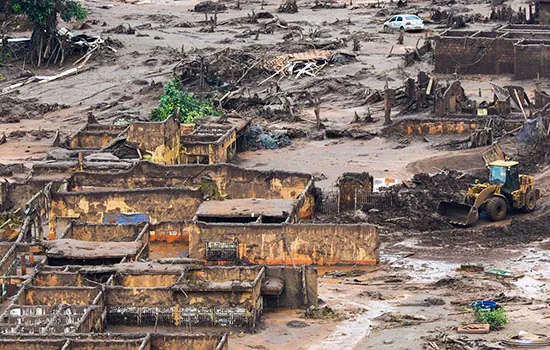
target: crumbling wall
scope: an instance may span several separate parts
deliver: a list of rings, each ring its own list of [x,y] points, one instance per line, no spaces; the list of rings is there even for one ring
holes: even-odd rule
[[[408,119],[406,120],[399,121],[387,127],[383,130],[383,134],[388,135],[394,134],[413,135],[423,135],[446,134],[456,134],[471,133],[482,126],[480,120],[418,120]]]
[[[542,79],[545,78],[550,78],[550,40],[524,40],[515,45],[515,55],[514,78],[519,80],[524,79],[532,79],[538,76]]]
[[[367,225],[306,224],[211,224],[197,222],[198,233],[190,236],[190,245],[189,250],[191,258],[206,260],[206,242],[213,242],[227,243],[232,242],[238,242],[238,253],[241,260],[254,264],[283,265],[306,264],[328,265],[345,264],[356,264],[361,265],[376,264],[379,259],[379,245],[377,229],[373,226]]]
[[[261,285],[265,276],[265,269],[258,267],[218,267],[214,268],[192,268],[186,271],[181,278],[174,274],[151,274],[123,276],[114,280],[133,287],[124,287],[118,286],[108,287],[106,291],[106,301],[108,322],[112,324],[137,325],[147,326],[158,325],[180,326],[189,325],[246,325],[254,327],[256,319],[263,309],[261,294]],[[165,286],[160,287],[154,283],[159,283]]]
[[[135,350],[139,348],[141,344],[146,344],[144,349],[153,350],[179,350],[183,349],[204,350],[228,350],[228,344],[227,335],[221,334],[173,334],[151,333],[149,334],[115,334],[117,335],[90,334],[86,335],[82,334],[75,335],[69,334],[27,334],[5,335],[0,340],[0,349],[7,350],[60,350],[68,343],[67,349],[92,350]]]
[[[227,291],[209,290],[191,291],[187,290],[183,292],[166,288],[134,288],[112,287],[106,291],[108,310],[107,317],[110,324],[138,325],[145,326],[164,325],[173,326],[196,325],[253,325],[257,314],[261,309],[261,303],[255,302],[252,290],[241,290]],[[199,287],[200,282],[196,281]]]
[[[153,336],[151,340],[151,350],[179,350],[184,349],[207,350],[229,350],[227,338],[226,336],[212,335],[165,335],[159,334]]]
[[[93,123],[88,123],[69,139],[68,145],[70,149],[99,149],[106,146],[128,127],[127,126],[119,125],[99,124],[95,122]]]
[[[225,163],[232,160],[236,151],[236,129],[234,127],[221,136],[207,136],[193,135],[183,136],[181,140],[181,164],[208,164]]]
[[[435,67],[434,71],[438,73],[451,74],[457,72],[461,74],[509,74],[514,73],[514,44],[519,39],[506,39],[501,37],[502,33],[494,32],[480,32],[468,31],[448,30],[437,37],[434,51],[435,61]]]
[[[65,286],[74,286],[72,287],[88,286],[88,283],[86,283],[81,274],[76,273],[72,272],[52,271],[45,271],[37,274],[34,278],[32,284],[35,286],[42,287]]]
[[[69,190],[74,191],[105,189],[125,189],[159,187],[176,187],[199,188],[205,178],[216,182],[218,186],[217,190],[221,196],[236,199],[244,198],[295,199],[307,188],[312,179],[311,175],[299,173],[280,171],[263,171],[247,169],[228,164],[202,165],[190,165],[170,166],[160,165],[149,162],[139,162],[131,170],[108,174],[100,174],[89,172],[83,172],[75,173],[69,181]]]
[[[34,339],[0,339],[0,349],[5,350],[57,350],[62,349],[66,341],[64,340]]]
[[[539,20],[539,24],[544,25],[550,25],[550,2],[544,1],[537,1],[538,6]]]
[[[340,210],[354,210],[357,206],[358,203],[363,203],[368,195],[373,192],[373,177],[364,171],[363,173],[344,173],[338,180],[337,184],[339,192],[339,196],[338,197]]]
[[[32,179],[25,182],[17,182],[0,184],[0,191],[4,191],[2,195],[5,196],[4,203],[0,202],[0,211],[13,211],[19,208],[24,209],[26,204],[35,194],[44,189],[47,184],[53,180],[47,179],[40,180],[36,179]],[[53,186],[59,186],[62,181],[53,181]]]
[[[275,277],[282,279],[284,282],[284,288],[281,295],[272,300],[273,304],[266,304],[266,306],[274,307],[293,308],[314,306],[318,306],[318,275],[316,267],[306,266],[295,267],[291,266],[268,266],[266,269],[266,278]]]
[[[152,189],[124,190],[97,192],[61,192],[53,193],[51,199],[49,221],[50,235],[55,235],[57,231],[57,219],[62,218],[72,218],[91,223],[103,223],[107,214],[146,213],[152,223],[181,220],[192,218],[202,200],[201,192],[176,188],[154,188]]]
[[[78,305],[90,305],[99,292],[98,289],[90,287],[72,287],[68,286],[58,287],[34,287],[30,286],[25,288],[19,303],[22,305],[59,305],[63,304]]]
[[[137,225],[97,224],[78,222],[74,221],[69,225],[61,238],[72,239],[86,241],[111,242],[131,241],[135,240],[143,228],[145,224]]]
[[[174,118],[169,118],[163,122],[138,122],[132,123],[126,131],[127,141],[137,144],[141,148],[145,149],[152,154],[151,161],[162,164],[178,164],[180,160],[180,123],[178,119]]]
[[[112,131],[104,130],[106,131],[96,130],[81,130],[70,139],[69,144],[69,149],[100,149],[106,146],[110,143],[119,135],[121,131]]]

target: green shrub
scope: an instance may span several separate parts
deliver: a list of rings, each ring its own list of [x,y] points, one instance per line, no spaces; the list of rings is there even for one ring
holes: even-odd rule
[[[490,325],[490,330],[497,330],[502,329],[507,322],[507,318],[505,310],[501,308],[498,308],[492,311],[484,311],[480,308],[476,308],[474,311],[479,323],[486,323]]]
[[[160,105],[152,111],[152,119],[158,121],[163,121],[175,114],[179,107],[180,110],[181,120],[182,123],[194,123],[197,119],[220,114],[212,106],[210,101],[206,100],[200,100],[188,93],[183,91],[181,84],[177,79],[173,79],[164,85],[164,92],[160,99]]]

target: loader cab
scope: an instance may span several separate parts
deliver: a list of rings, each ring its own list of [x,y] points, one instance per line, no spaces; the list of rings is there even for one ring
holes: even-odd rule
[[[500,161],[495,161],[489,164],[490,173],[489,182],[490,184],[502,186],[502,192],[508,194],[519,189],[520,185],[518,163],[517,161],[506,161],[498,160]]]

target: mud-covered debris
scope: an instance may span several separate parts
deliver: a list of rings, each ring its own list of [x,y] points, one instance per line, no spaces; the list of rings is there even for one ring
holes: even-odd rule
[[[340,2],[333,0],[315,0],[315,1],[314,5],[310,8],[315,9],[342,9],[347,7],[347,3],[345,2]]]
[[[0,96],[0,123],[14,123],[19,122],[20,119],[33,119],[39,117],[41,117],[46,113],[70,107],[67,105],[55,103],[51,104],[41,103],[36,98],[28,99],[23,99],[4,96]]]
[[[219,12],[227,10],[227,8],[224,4],[217,2],[208,0],[206,1],[202,1],[195,5],[193,11],[195,12],[210,13]]]
[[[106,30],[105,33],[121,34],[125,34],[132,35],[136,33],[136,31],[131,25],[127,23],[123,23],[113,28]]]
[[[76,153],[64,148],[53,148],[47,152],[46,160],[50,160],[63,161],[69,160],[73,157],[78,156],[75,154]]]
[[[378,300],[385,300],[381,293],[378,291],[362,291],[363,292],[359,293],[359,296],[366,297],[364,296],[371,298],[369,299]]]
[[[424,302],[428,305],[445,305],[446,303],[442,298],[434,297],[428,297],[424,299]]]
[[[292,320],[287,323],[287,326],[291,328],[305,328],[311,326],[305,322],[297,320]]]
[[[278,12],[283,13],[294,13],[298,12],[298,6],[296,0],[285,0],[280,6],[278,9]]]
[[[306,318],[317,319],[333,319],[337,318],[337,314],[336,313],[331,307],[327,306],[320,308],[312,305],[306,310],[305,314]]]
[[[484,271],[484,267],[482,265],[474,264],[462,264],[456,270],[457,272],[464,273],[479,273]]]
[[[262,127],[258,125],[254,125],[249,127],[244,136],[243,148],[248,150],[269,149],[276,149],[285,147],[290,145],[291,141],[289,137],[284,133],[275,131],[267,131]]]

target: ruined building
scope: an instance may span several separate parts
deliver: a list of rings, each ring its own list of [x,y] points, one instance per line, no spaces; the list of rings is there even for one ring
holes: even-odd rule
[[[183,127],[174,119],[159,123],[137,123],[124,127],[90,123],[64,143],[68,159],[36,163],[26,178],[3,183],[0,187],[0,211],[22,214],[22,223],[12,241],[0,243],[0,276],[7,308],[0,314],[0,348],[19,349],[22,343],[26,349],[129,349],[227,349],[227,329],[255,328],[266,309],[280,307],[303,308],[318,305],[316,265],[350,264],[357,265],[377,264],[379,257],[378,233],[375,226],[360,224],[313,223],[317,191],[312,175],[294,172],[250,170],[224,163],[235,154],[238,130],[235,126],[214,128],[207,125]],[[358,182],[343,186],[349,189],[372,190],[372,177],[358,176]],[[201,332],[193,332],[193,327],[201,327]]]
[[[449,74],[513,74],[515,79],[531,79],[540,76],[541,78],[550,77],[548,46],[550,35],[548,31],[549,27],[542,25],[514,25],[510,24],[493,31],[457,30],[449,29],[436,36],[434,53],[435,59],[435,72]]]

